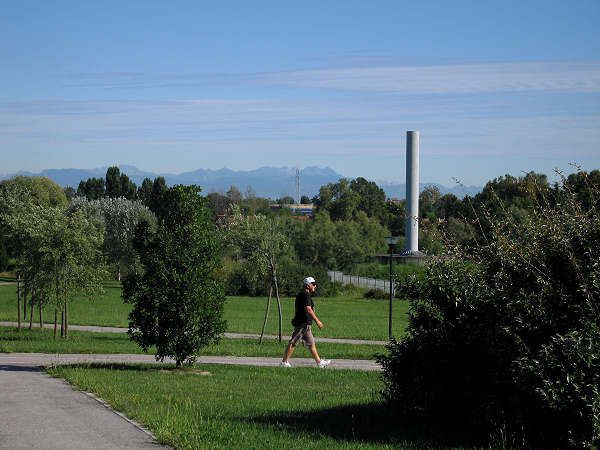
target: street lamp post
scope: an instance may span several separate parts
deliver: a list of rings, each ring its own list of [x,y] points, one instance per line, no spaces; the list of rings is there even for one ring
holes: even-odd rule
[[[393,251],[396,244],[399,238],[395,236],[389,236],[385,238],[387,243],[389,247],[389,336],[390,340],[393,336],[392,325],[392,309],[393,287],[392,283],[393,277],[392,269],[393,255]]]

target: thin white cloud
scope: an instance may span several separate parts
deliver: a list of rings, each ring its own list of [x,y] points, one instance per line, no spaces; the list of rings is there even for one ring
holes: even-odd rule
[[[265,77],[265,81],[277,85],[301,88],[314,88],[371,92],[382,92],[403,95],[444,94],[465,94],[519,92],[567,92],[571,93],[600,92],[600,61],[589,61],[585,62],[526,62],[397,67],[380,67],[341,69],[311,70],[272,74]]]
[[[156,74],[134,73],[100,73],[78,74],[71,77],[73,87],[94,87],[110,90],[158,89],[222,86],[250,86],[281,87],[303,89],[323,89],[380,93],[399,95],[501,93],[514,92],[548,92],[585,93],[600,92],[600,61],[511,62],[429,65],[335,68],[279,72],[224,74]]]

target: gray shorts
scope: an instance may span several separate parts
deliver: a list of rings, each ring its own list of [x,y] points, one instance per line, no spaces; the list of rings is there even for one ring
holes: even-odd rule
[[[315,343],[310,324],[303,324],[299,326],[296,326],[289,342],[291,345],[296,346],[300,340],[302,341],[304,346],[311,346]]]

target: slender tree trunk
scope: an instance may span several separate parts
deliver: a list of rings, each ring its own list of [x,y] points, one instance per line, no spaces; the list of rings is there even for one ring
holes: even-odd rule
[[[58,309],[55,305],[54,316],[54,340],[58,339],[57,338],[58,326]]]
[[[61,338],[64,338],[65,334],[65,313],[64,304],[63,307],[61,310]]]
[[[282,314],[280,298],[278,290],[278,285],[276,276],[274,276],[274,282],[277,300],[278,311],[279,315],[279,341],[281,344],[282,340]]]
[[[271,297],[272,297],[273,286],[271,285],[268,298],[265,317],[261,333],[259,340],[259,344],[261,344],[263,339],[264,333],[268,319],[269,312],[270,308]]]
[[[65,339],[68,339],[68,304],[65,300]]]
[[[38,304],[39,316],[40,329],[41,327],[43,330],[43,310],[42,305],[43,303],[41,297]]]
[[[272,277],[272,282],[274,286],[277,300],[278,311],[279,317],[279,342],[282,343],[282,313],[279,293],[278,288],[277,276],[275,264],[272,258],[268,256],[268,261],[270,266]]]
[[[30,315],[29,330],[32,330],[33,323],[34,307],[34,297],[33,293],[31,293],[30,298],[31,298],[30,311]]]
[[[27,303],[26,298],[27,296],[26,289],[24,289],[23,296],[23,320],[26,321],[27,319]]]
[[[57,275],[56,282],[56,300],[54,313],[54,337],[55,341],[57,339],[58,321],[58,304],[60,297],[60,282],[58,277]]]
[[[22,330],[21,329],[21,278],[20,274],[18,274],[17,281],[17,287],[18,307],[18,331]]]

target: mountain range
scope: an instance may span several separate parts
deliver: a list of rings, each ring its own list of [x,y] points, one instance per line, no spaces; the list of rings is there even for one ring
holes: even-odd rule
[[[160,176],[164,177],[167,185],[182,184],[186,185],[193,184],[200,185],[205,193],[216,192],[225,193],[234,185],[244,194],[250,186],[257,196],[275,199],[287,196],[295,197],[296,189],[296,169],[285,167],[264,167],[253,170],[243,171],[236,171],[225,168],[217,170],[203,169],[177,174],[170,174],[147,172],[130,165],[120,165],[118,169],[129,177],[135,183],[140,186],[144,178],[154,179]],[[92,169],[48,169],[38,173],[22,171],[15,174],[0,176],[0,180],[16,175],[39,176],[46,176],[63,187],[70,186],[76,189],[81,181],[85,181],[89,178],[104,178],[108,167]],[[311,198],[317,194],[321,186],[336,182],[341,178],[346,178],[329,168],[307,167],[300,171],[300,195],[305,195]],[[456,186],[450,188],[434,183],[420,184],[421,189],[426,186],[437,186],[443,194],[452,193],[461,199],[466,194],[473,196],[483,188],[476,186]],[[386,184],[379,185],[385,192],[388,198],[405,198],[406,184]]]

